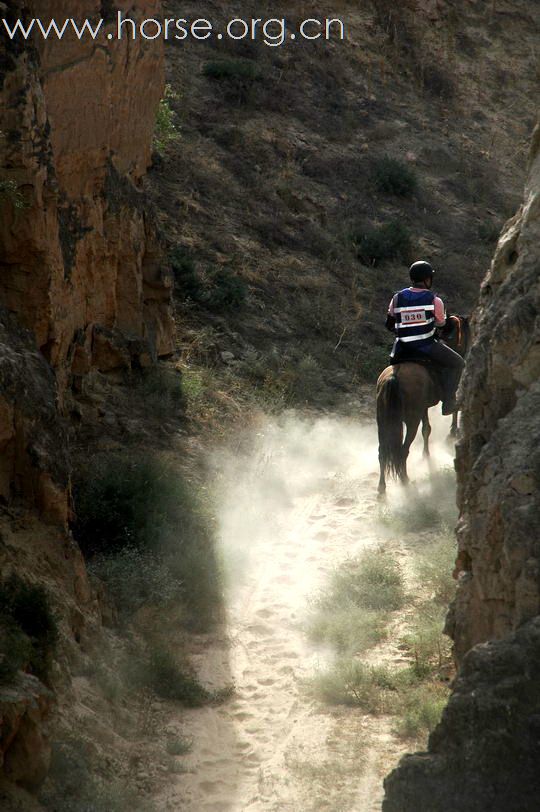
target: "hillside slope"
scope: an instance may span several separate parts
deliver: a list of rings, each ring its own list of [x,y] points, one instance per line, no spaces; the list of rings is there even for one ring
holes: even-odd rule
[[[178,274],[178,307],[181,330],[192,329],[184,343],[193,344],[202,326],[219,362],[219,351],[233,352],[240,374],[257,385],[265,371],[293,376],[300,365],[318,366],[320,381],[314,399],[335,401],[339,390],[348,390],[360,380],[372,380],[385,357],[390,339],[381,326],[389,295],[405,281],[407,260],[420,256],[432,260],[439,270],[437,286],[453,311],[471,311],[502,222],[516,209],[524,178],[526,146],[534,121],[531,99],[537,92],[536,43],[540,19],[530,2],[411,2],[396,4],[378,2],[340,3],[331,12],[345,19],[346,41],[289,44],[273,49],[259,43],[218,41],[167,44],[167,74],[179,132],[149,176],[165,238],[204,285],[212,286],[218,268],[239,275],[249,288],[244,307],[220,312],[193,303],[193,278]],[[398,256],[387,261],[370,260],[374,247],[361,238],[377,226],[407,228],[411,245],[398,245]],[[418,183],[408,197],[383,192],[375,177],[386,156],[397,159]],[[313,4],[278,4],[273,16],[284,15],[294,22],[316,12]],[[170,16],[197,17],[197,3],[168,2]],[[221,23],[233,15],[217,1],[204,8],[208,18]],[[255,16],[256,3],[242,3],[241,17]]]

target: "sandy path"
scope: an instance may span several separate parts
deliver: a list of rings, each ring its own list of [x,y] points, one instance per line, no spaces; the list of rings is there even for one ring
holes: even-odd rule
[[[202,681],[215,688],[234,682],[236,695],[223,706],[187,711],[169,721],[168,730],[194,737],[193,752],[183,761],[188,771],[167,783],[158,799],[158,809],[198,812],[316,812],[373,812],[380,809],[382,796],[381,777],[401,753],[384,720],[370,718],[353,709],[329,710],[310,697],[304,683],[325,660],[325,654],[309,646],[302,627],[311,600],[339,562],[378,541],[376,522],[376,443],[373,429],[342,421],[323,419],[310,424],[290,419],[263,428],[248,454],[218,460],[222,490],[220,517],[222,551],[229,574],[227,635],[202,643],[193,658]]]

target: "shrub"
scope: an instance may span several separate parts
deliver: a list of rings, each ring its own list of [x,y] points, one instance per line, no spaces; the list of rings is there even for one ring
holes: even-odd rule
[[[418,553],[415,564],[416,572],[423,587],[429,589],[431,593],[431,599],[440,606],[447,607],[453,598],[456,590],[456,583],[452,576],[456,554],[456,544],[452,534],[447,534],[436,539]]]
[[[203,70],[204,76],[225,85],[225,96],[227,100],[241,104],[248,104],[254,96],[254,86],[261,80],[262,75],[258,67],[252,61],[239,59],[222,60],[210,61],[204,65]]]
[[[151,688],[160,698],[180,702],[187,707],[200,707],[212,701],[215,696],[203,687],[194,676],[181,669],[170,652],[161,648],[154,648],[150,653],[145,673],[147,686]]]
[[[334,705],[356,706],[368,713],[376,714],[393,712],[397,701],[397,691],[403,679],[400,673],[385,666],[367,666],[356,660],[343,660],[327,671],[317,675],[314,681],[314,691],[322,700]]]
[[[176,124],[176,114],[171,108],[170,101],[178,97],[169,84],[165,89],[165,95],[160,101],[156,117],[154,137],[154,148],[160,155],[164,152],[168,144],[173,141],[178,139],[179,135]]]
[[[377,345],[363,348],[359,361],[359,374],[363,381],[375,382],[380,374],[389,364],[389,359],[390,351],[389,347]]]
[[[247,293],[247,287],[243,279],[228,268],[207,268],[204,276],[197,271],[193,258],[180,247],[176,247],[170,254],[170,265],[174,275],[177,290],[186,298],[214,310],[234,309],[240,307],[246,299]]]
[[[162,419],[179,414],[184,411],[186,404],[182,376],[178,370],[159,366],[143,372],[138,388],[139,393],[146,412],[152,417]]]
[[[0,205],[9,202],[16,211],[20,211],[27,208],[28,204],[17,183],[14,181],[4,180],[6,181],[0,181]]]
[[[89,565],[89,572],[104,582],[122,617],[129,617],[144,605],[163,606],[183,596],[183,582],[172,574],[168,560],[153,552],[145,552],[133,547],[128,547],[112,555],[101,555],[93,559]]]
[[[411,197],[417,189],[418,184],[415,172],[405,162],[386,156],[375,162],[372,174],[375,187],[380,191],[384,193],[404,197]]]
[[[167,754],[174,756],[179,756],[186,755],[191,752],[193,745],[193,739],[181,736],[173,739],[169,739],[166,746]]]
[[[453,75],[445,68],[439,65],[432,64],[422,65],[422,81],[424,89],[434,96],[444,100],[448,101],[454,97],[456,89],[456,85]]]
[[[376,611],[390,612],[402,608],[405,601],[405,594],[403,584],[403,577],[399,567],[391,553],[380,547],[375,550],[367,551],[357,559],[346,562],[334,575],[328,596],[324,599],[323,603],[328,606],[341,604],[349,602],[361,608]]]
[[[444,621],[444,611],[427,603],[420,608],[408,631],[403,637],[403,644],[414,660],[412,668],[417,676],[423,678],[440,669],[450,658],[450,644],[448,640],[442,633]]]
[[[152,812],[154,805],[146,799],[139,800],[136,794],[120,781],[112,782],[106,781],[93,772],[90,765],[88,748],[82,740],[70,739],[53,744],[50,772],[46,783],[40,795],[39,799],[44,808],[60,812],[136,812]]]
[[[43,587],[32,585],[25,582],[14,574],[0,585],[0,623],[3,629],[2,641],[5,646],[3,659],[0,664],[0,679],[11,681],[20,668],[28,668],[39,678],[46,681],[50,670],[52,656],[58,640],[58,629],[56,620],[50,606],[47,594]]]
[[[409,231],[400,221],[393,221],[360,234],[356,237],[355,244],[357,256],[362,262],[376,266],[387,260],[400,259],[406,262],[410,259],[412,242]]]
[[[212,524],[199,496],[178,468],[157,458],[117,454],[101,456],[91,461],[74,475],[74,499],[76,515],[73,532],[87,558],[94,559],[102,574],[111,577],[112,588],[124,595],[129,607],[138,604],[145,594],[157,596],[157,592],[166,583],[166,594],[175,593],[181,585],[183,601],[192,625],[202,628],[211,624],[221,609],[221,578],[214,549]],[[153,567],[155,571],[146,586],[137,572],[137,562],[144,563],[147,576]],[[122,584],[122,574],[131,573],[132,579]],[[131,588],[134,596],[128,596]]]
[[[397,734],[405,738],[417,739],[432,732],[440,720],[443,711],[448,699],[448,689],[444,685],[432,683],[414,687],[407,692],[402,699],[402,706],[400,710],[400,717],[397,724]]]
[[[307,629],[310,638],[317,643],[328,643],[341,653],[357,653],[378,643],[385,635],[388,613],[402,607],[405,599],[402,574],[389,552],[379,549],[365,553],[359,558],[348,561],[335,572],[328,588],[316,601],[313,614],[309,621]]]

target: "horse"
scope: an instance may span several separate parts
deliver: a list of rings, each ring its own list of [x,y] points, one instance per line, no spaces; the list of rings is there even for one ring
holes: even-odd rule
[[[429,439],[431,432],[428,410],[439,403],[442,394],[440,385],[435,375],[430,370],[430,364],[412,360],[387,367],[380,375],[377,384],[377,422],[378,426],[380,477],[378,491],[380,497],[385,495],[387,474],[399,479],[404,484],[408,484],[407,463],[410,448],[417,434],[421,422],[424,445],[423,456],[429,458]],[[453,315],[448,317],[446,326],[441,330],[441,339],[464,358],[470,342],[469,317]],[[458,411],[452,415],[451,437],[456,437],[458,426]],[[403,422],[406,428],[405,441],[403,437]]]

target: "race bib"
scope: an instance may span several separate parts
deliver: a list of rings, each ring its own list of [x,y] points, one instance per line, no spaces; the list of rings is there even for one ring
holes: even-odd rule
[[[423,309],[417,309],[419,310],[404,311],[401,315],[401,323],[409,325],[413,324],[417,324],[426,321],[426,311]]]

